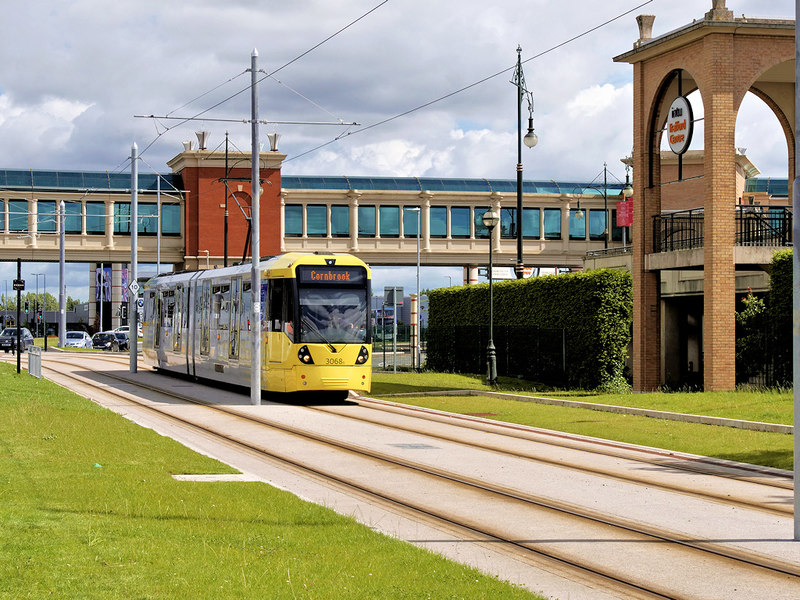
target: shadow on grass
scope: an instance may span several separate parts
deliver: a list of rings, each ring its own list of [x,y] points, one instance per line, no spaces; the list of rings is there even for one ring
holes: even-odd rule
[[[453,388],[442,386],[416,385],[407,384],[373,382],[372,386],[372,390],[369,395],[407,394],[411,394],[427,392],[446,391],[452,390]],[[466,389],[476,389],[474,388],[463,388]]]
[[[764,465],[787,470],[793,470],[793,452],[790,448],[786,450],[769,450],[735,453],[728,453],[722,452],[712,455],[716,458],[757,465]]]

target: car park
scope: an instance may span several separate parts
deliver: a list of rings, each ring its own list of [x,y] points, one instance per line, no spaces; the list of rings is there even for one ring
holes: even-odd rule
[[[65,347],[72,348],[93,348],[92,337],[84,331],[67,331],[65,338]]]
[[[96,349],[112,351],[116,352],[120,350],[119,342],[114,332],[97,332],[92,337],[92,347]]]
[[[17,327],[6,327],[0,334],[0,350],[6,351],[6,353],[15,351],[17,344]],[[30,331],[26,328],[20,328],[20,345],[23,352],[34,345],[34,340]]]

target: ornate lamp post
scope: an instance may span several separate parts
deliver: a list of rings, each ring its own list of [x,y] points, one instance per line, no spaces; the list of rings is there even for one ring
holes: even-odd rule
[[[518,100],[517,104],[518,112],[517,118],[518,132],[517,140],[518,160],[516,168],[517,174],[517,257],[515,267],[515,274],[518,279],[522,278],[524,274],[523,245],[523,231],[522,227],[523,209],[522,191],[523,183],[522,142],[529,148],[533,148],[538,142],[538,137],[534,131],[533,124],[533,93],[527,90],[522,69],[521,49],[519,45],[517,51],[518,55],[516,68],[512,82],[517,88]],[[528,121],[528,130],[523,139],[522,132],[522,106],[523,96],[527,100],[529,116]]]
[[[491,210],[483,214],[482,219],[483,225],[489,230],[489,259],[488,268],[489,290],[489,340],[487,346],[487,383],[493,386],[497,384],[496,350],[493,341],[493,285],[492,281],[493,277],[492,273],[493,257],[493,231],[500,219],[499,215]]]

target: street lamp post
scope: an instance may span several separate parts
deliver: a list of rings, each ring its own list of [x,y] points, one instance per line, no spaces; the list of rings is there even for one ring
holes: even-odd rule
[[[521,55],[522,48],[518,45],[517,52],[518,56],[516,68],[512,82],[517,88],[518,101],[517,106],[518,110],[517,119],[517,150],[518,160],[516,169],[517,173],[517,253],[515,268],[515,274],[518,279],[522,278],[524,274],[523,245],[523,203],[522,196],[523,180],[522,147],[523,140],[527,148],[533,148],[538,142],[538,137],[534,131],[533,124],[533,94],[526,87],[522,66]],[[522,132],[522,106],[523,96],[527,100],[529,113],[528,124],[528,130],[523,139]]]
[[[603,169],[604,179],[603,193],[604,203],[604,248],[607,249],[609,244],[609,228],[608,223],[609,219],[607,197],[607,164],[608,163],[604,162],[604,171]]]
[[[608,250],[610,238],[610,230],[609,225],[610,217],[608,209],[608,185],[607,178],[608,172],[607,167],[607,163],[604,162],[603,175],[603,185],[602,189],[591,185],[580,186],[582,195],[585,189],[592,189],[602,195],[604,204],[604,229],[603,234],[604,248]],[[628,170],[626,167],[626,179],[625,186],[620,193],[626,201],[633,195],[633,189],[630,183]],[[580,200],[578,200],[578,211],[576,215],[578,219],[583,219],[583,211],[580,210]],[[625,241],[623,237],[623,247],[625,247]],[[620,180],[614,176],[617,181]]]
[[[492,272],[493,258],[493,231],[500,219],[499,215],[490,210],[482,215],[482,222],[489,232],[489,257],[488,268],[489,290],[489,338],[487,346],[487,383],[492,386],[497,384],[496,352],[493,340],[493,276]]]

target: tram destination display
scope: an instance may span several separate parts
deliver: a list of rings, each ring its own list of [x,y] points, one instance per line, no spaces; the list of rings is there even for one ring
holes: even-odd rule
[[[297,279],[300,284],[331,285],[363,285],[365,281],[366,275],[365,269],[358,267],[330,267],[326,266],[314,267],[309,267],[305,266],[297,268]]]

